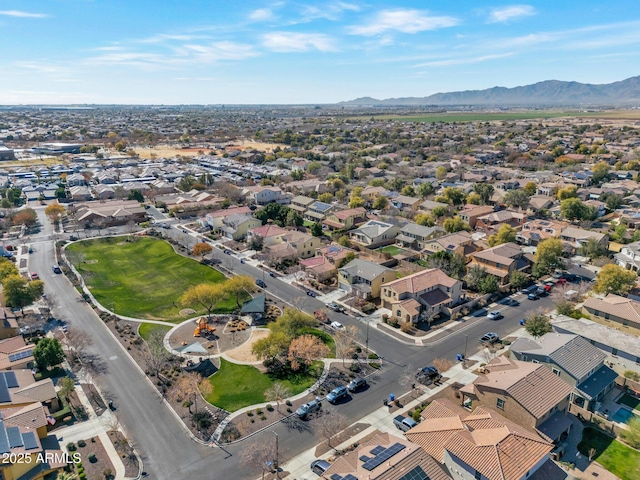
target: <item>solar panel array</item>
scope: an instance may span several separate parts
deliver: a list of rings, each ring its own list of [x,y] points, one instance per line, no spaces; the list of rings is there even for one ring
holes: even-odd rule
[[[24,441],[24,448],[27,450],[35,449],[38,448],[38,443],[34,432],[26,432],[22,434],[22,437]]]
[[[24,446],[24,442],[22,436],[18,427],[7,427],[6,430],[9,442],[11,448],[21,447]]]
[[[4,374],[8,388],[15,388],[19,387],[19,385],[14,371],[5,371]]]
[[[396,443],[391,446],[385,449],[378,454],[373,458],[363,464],[363,469],[370,471],[374,469],[407,447],[400,443]]]
[[[30,349],[29,350],[25,350],[20,352],[14,353],[9,355],[9,361],[12,362],[18,361],[29,357],[33,355],[33,351],[34,350]]]
[[[375,456],[376,455],[377,455],[385,450],[385,447],[379,445],[373,448],[370,453]]]
[[[347,474],[346,476],[340,476],[342,475],[336,473],[331,475],[331,480],[357,480],[359,479],[351,474]]]
[[[7,383],[7,380],[4,374],[4,372],[1,372],[0,377],[0,403],[6,403],[11,401],[11,397],[9,391]]]
[[[397,480],[430,480],[430,478],[424,471],[420,466],[416,466],[411,470],[407,473]]]
[[[5,454],[5,453],[9,453],[11,449],[8,436],[4,424],[4,422],[0,422],[0,453]]]

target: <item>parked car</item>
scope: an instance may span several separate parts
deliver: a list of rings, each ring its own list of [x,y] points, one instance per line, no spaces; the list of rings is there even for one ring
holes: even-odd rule
[[[160,224],[161,228],[165,229],[169,229],[170,228],[168,224],[166,223],[162,223]]]
[[[266,283],[262,280],[260,279],[256,279],[256,285],[262,288],[266,288],[267,287]]]
[[[544,287],[546,286],[538,286],[535,291],[535,293],[539,296],[543,296],[547,294],[548,292],[548,290]]]
[[[481,344],[493,344],[499,341],[500,340],[498,334],[494,332],[489,332],[480,338],[479,340]]]
[[[418,382],[425,385],[429,385],[440,380],[442,376],[439,373],[438,369],[433,366],[425,366],[416,373],[416,378]]]
[[[328,402],[334,404],[338,401],[344,398],[348,395],[347,387],[343,386],[339,386],[331,391],[327,396],[326,398]]]
[[[320,476],[324,475],[325,472],[330,468],[331,464],[325,460],[318,459],[313,461],[310,466],[311,471],[317,475]]]
[[[493,320],[497,320],[503,318],[503,316],[501,312],[499,311],[493,311],[488,314],[488,319]]]
[[[40,277],[39,276],[37,273],[38,272],[31,272],[30,275],[31,280],[39,280]]]
[[[337,304],[332,302],[332,303],[327,304],[327,307],[336,312],[344,312],[345,310],[345,308]]]
[[[354,379],[347,385],[347,390],[350,392],[354,392],[367,386],[367,380],[361,377],[358,377]]]
[[[270,271],[269,274],[269,276],[275,278],[276,276],[276,274],[274,272]]]
[[[227,249],[225,249],[224,252],[224,254],[230,255],[232,254],[231,250]]]
[[[556,280],[556,285],[565,285],[567,282],[567,280],[563,278]]]
[[[334,321],[330,323],[331,328],[332,328],[336,330],[340,330],[344,328],[344,327],[340,322]]]
[[[394,418],[393,422],[396,427],[397,428],[402,431],[405,432],[415,427],[417,424],[412,418],[401,416],[403,415],[399,415]]]
[[[296,410],[296,415],[302,419],[307,419],[308,415],[321,409],[321,401],[317,398],[311,401],[304,404]]]
[[[313,297],[315,297],[315,293],[313,291],[309,290],[308,292],[307,290],[307,295]]]
[[[527,297],[529,301],[530,300],[537,300],[539,298],[537,294],[532,292],[533,293],[529,293]]]
[[[53,272],[57,274],[61,274],[62,272],[61,267],[57,265],[53,265],[52,268]]]

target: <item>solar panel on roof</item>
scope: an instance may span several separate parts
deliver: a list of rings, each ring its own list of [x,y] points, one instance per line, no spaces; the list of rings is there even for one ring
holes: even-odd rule
[[[351,474],[349,474],[344,477],[343,476],[343,480],[358,480],[358,478]]]
[[[367,455],[363,455],[359,457],[359,460],[363,462],[366,462],[370,460],[370,457],[366,456]]]
[[[19,385],[14,371],[8,371],[4,373],[4,374],[8,388],[17,388]]]
[[[6,379],[4,375],[0,375],[0,403],[3,403],[10,402],[11,399],[7,384]]]
[[[8,438],[6,428],[5,430],[4,422],[0,422],[0,453],[9,453],[10,451],[10,446]]]
[[[387,448],[382,451],[374,458],[363,464],[363,468],[370,471],[374,469],[407,447],[401,443],[396,443],[391,446]]]
[[[22,436],[24,443],[24,448],[27,450],[38,448],[38,443],[34,432],[25,432]]]
[[[24,443],[22,436],[18,427],[8,427],[6,429],[9,442],[11,448],[22,447]]]
[[[386,447],[379,446],[377,446],[373,448],[370,453],[375,456],[376,455],[377,455],[386,449],[384,448]]]
[[[399,480],[430,480],[430,478],[424,471],[420,466],[416,466],[416,467],[398,479]]]
[[[330,478],[332,479],[330,480],[343,480],[341,475],[337,474],[332,474]]]

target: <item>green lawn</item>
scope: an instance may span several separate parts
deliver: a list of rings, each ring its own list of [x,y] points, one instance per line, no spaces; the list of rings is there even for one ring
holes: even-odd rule
[[[303,222],[303,226],[309,228],[310,228],[316,223],[308,220],[304,220]]]
[[[165,334],[169,331],[171,327],[152,323],[142,323],[139,325],[138,332],[139,336],[143,338],[146,341],[153,330],[154,331],[158,330],[161,331]]]
[[[137,238],[132,242],[124,242],[124,237],[89,240],[75,243],[67,247],[68,257],[84,278],[86,284],[98,302],[121,315],[145,319],[176,321],[183,320],[178,311],[183,308],[180,304],[180,297],[189,287],[202,283],[220,283],[226,279],[223,274],[193,259],[177,255],[166,241],[149,238]],[[217,311],[222,313],[231,311],[236,308],[235,299],[230,298],[219,305]],[[203,308],[197,314],[206,313]]]
[[[620,403],[630,407],[631,408],[635,410],[640,411],[640,399],[637,399],[627,394],[624,394],[618,401],[618,403]]]
[[[390,245],[385,247],[384,247],[380,250],[385,253],[388,253],[393,256],[402,253],[404,250],[402,248],[398,247],[395,245]]]
[[[597,454],[592,458],[610,472],[623,480],[640,480],[640,452],[636,451],[607,435],[593,428],[585,428],[582,440],[578,445],[579,451],[584,455],[588,456],[591,448],[595,448]]]
[[[314,375],[299,375],[285,379],[280,379],[268,374],[263,373],[253,366],[233,364],[221,358],[220,370],[209,378],[213,391],[206,399],[210,403],[226,410],[232,412],[251,405],[266,402],[265,393],[275,382],[280,382],[290,389],[292,395],[298,394],[311,386],[319,376],[323,365],[319,362],[312,367]]]

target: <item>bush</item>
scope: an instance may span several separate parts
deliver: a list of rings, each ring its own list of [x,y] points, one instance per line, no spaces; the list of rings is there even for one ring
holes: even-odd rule
[[[399,326],[399,322],[397,318],[393,317],[389,319],[389,325],[395,328],[398,328]]]
[[[413,329],[413,327],[411,323],[409,322],[404,322],[401,326],[400,328],[402,332],[406,333],[410,333]]]
[[[374,360],[379,358],[377,354],[373,353],[371,353],[368,355],[368,359],[373,360]]]
[[[380,364],[378,363],[370,363],[370,366],[375,369],[379,369],[380,368]]]
[[[86,478],[87,478],[85,473],[84,472],[80,474],[79,473],[78,478],[80,480],[86,480]]]
[[[83,440],[79,440],[77,443],[79,447],[84,447],[86,446],[86,442]]]
[[[272,412],[274,409],[272,405],[271,404],[267,404],[266,407],[265,407],[267,411]]]
[[[375,304],[369,302],[365,304],[364,304],[361,309],[363,313],[368,314],[369,314],[376,310],[377,309],[375,305]]]
[[[291,406],[292,405],[291,401],[287,399],[285,402],[285,403],[287,406]]]
[[[261,408],[257,408],[256,410],[256,414],[258,415],[262,415],[263,413],[262,409]]]
[[[76,446],[73,442],[69,442],[66,447],[69,452],[77,451],[76,450]]]
[[[352,363],[349,368],[351,372],[356,372],[356,373],[360,371],[360,365],[357,363]]]
[[[107,468],[103,470],[103,474],[106,480],[112,477],[113,475],[112,470],[109,468]]]
[[[97,458],[95,454],[94,455],[93,453],[88,455],[88,458],[91,463],[95,463],[97,462]]]
[[[630,370],[626,370],[624,373],[624,377],[627,378],[628,378],[634,381],[640,381],[640,374],[637,372]]]

